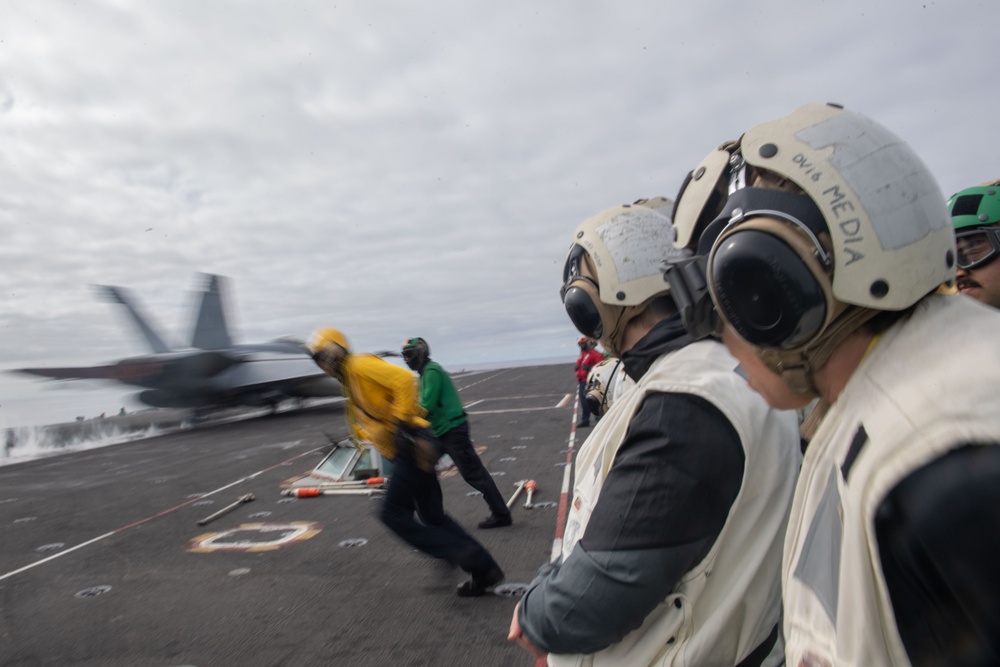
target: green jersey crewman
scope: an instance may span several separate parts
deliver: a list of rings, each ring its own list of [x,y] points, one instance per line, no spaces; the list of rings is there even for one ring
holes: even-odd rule
[[[426,411],[433,433],[437,437],[467,483],[482,494],[491,511],[491,515],[477,525],[482,529],[487,529],[508,526],[512,523],[511,513],[491,476],[476,453],[471,440],[468,419],[457,391],[448,373],[436,362],[430,359],[429,345],[423,338],[415,337],[405,340],[401,353],[408,367],[419,373],[419,403]]]

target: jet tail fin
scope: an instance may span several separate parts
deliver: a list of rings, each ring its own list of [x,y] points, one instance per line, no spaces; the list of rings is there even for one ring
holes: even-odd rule
[[[216,275],[208,275],[208,285],[201,294],[201,300],[195,324],[191,342],[192,347],[205,350],[216,350],[228,348],[233,346],[227,325],[223,295],[223,277]]]
[[[125,290],[119,287],[109,286],[95,286],[99,295],[109,301],[125,306],[129,315],[140,331],[154,353],[166,353],[172,351],[139,311]]]

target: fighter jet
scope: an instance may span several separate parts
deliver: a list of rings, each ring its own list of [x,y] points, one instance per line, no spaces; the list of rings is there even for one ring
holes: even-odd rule
[[[146,388],[138,394],[138,399],[149,406],[169,408],[193,408],[202,413],[217,409],[240,406],[268,406],[274,409],[283,400],[341,396],[340,384],[316,367],[303,341],[287,338],[256,344],[234,344],[229,333],[224,303],[224,277],[206,274],[207,283],[202,292],[189,348],[172,349],[148,322],[124,288],[109,286],[97,286],[99,295],[126,308],[128,314],[143,336],[153,354],[122,359],[114,363],[99,366],[63,368],[26,368],[13,371],[57,379],[95,379],[110,380]]]

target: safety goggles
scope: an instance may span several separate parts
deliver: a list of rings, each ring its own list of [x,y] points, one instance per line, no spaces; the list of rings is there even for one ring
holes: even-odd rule
[[[418,353],[416,348],[407,348],[402,350],[402,357],[404,361],[409,362],[413,361],[418,357]]]
[[[957,262],[958,267],[965,270],[977,268],[993,261],[1000,253],[1000,227],[992,227],[988,228],[976,228],[956,232]]]
[[[330,344],[314,352],[312,356],[315,363],[327,372],[338,372],[344,359],[345,353],[344,349],[335,344]]]

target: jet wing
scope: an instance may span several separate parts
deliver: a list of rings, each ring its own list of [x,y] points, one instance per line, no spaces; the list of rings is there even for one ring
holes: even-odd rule
[[[282,352],[267,350],[263,351],[245,351],[240,356],[241,363],[232,366],[214,378],[213,388],[218,392],[263,393],[302,398],[341,396],[342,391],[338,382],[319,369],[313,361],[302,352]]]
[[[320,370],[310,358],[304,355],[293,355],[269,353],[251,353],[241,355],[241,363],[235,365],[219,376],[217,381],[234,388],[255,388],[268,385],[280,385],[325,376],[324,372]]]
[[[235,364],[242,363],[237,355],[228,355],[220,352],[196,350],[127,358],[111,364],[88,367],[14,369],[10,372],[24,373],[57,379],[98,379],[119,381],[123,383],[175,392],[200,393],[219,388],[213,386],[216,377]]]
[[[163,371],[163,364],[157,361],[142,361],[86,367],[38,368],[15,369],[11,372],[27,374],[56,379],[70,380],[79,379],[96,379],[126,381],[135,381],[160,376]]]

